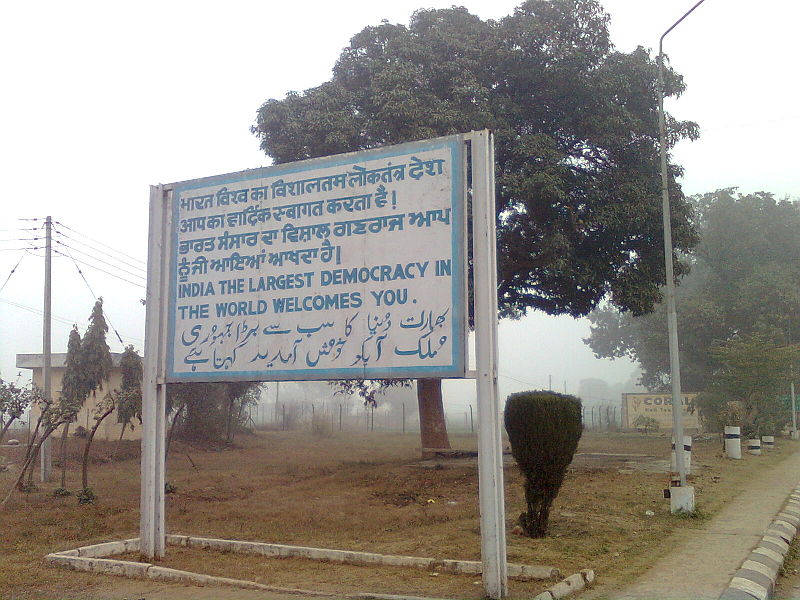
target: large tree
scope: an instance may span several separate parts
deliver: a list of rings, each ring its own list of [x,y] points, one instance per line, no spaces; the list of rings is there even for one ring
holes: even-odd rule
[[[608,17],[597,0],[528,0],[501,21],[484,21],[462,8],[416,11],[408,26],[388,23],[367,27],[353,37],[339,57],[330,80],[304,92],[266,101],[259,110],[253,132],[259,137],[262,149],[278,163],[487,128],[495,131],[500,316],[519,317],[532,308],[555,314],[586,315],[605,297],[622,309],[643,314],[660,299],[664,273],[660,211],[656,79],[656,62],[643,47],[628,53],[616,52],[609,40]],[[695,241],[687,204],[674,178],[681,170],[673,165],[670,172],[675,251],[686,251]],[[420,385],[420,415],[442,414],[440,383]],[[696,125],[669,119],[670,143],[696,134]],[[666,94],[675,97],[684,90],[683,78],[667,68]],[[423,424],[423,447],[442,447],[438,440],[426,441]],[[684,265],[677,263],[676,273],[684,273]]]
[[[705,389],[713,374],[721,365],[712,348],[735,338],[756,334],[778,347],[800,342],[800,291],[797,286],[800,271],[800,203],[775,199],[772,194],[762,192],[743,195],[730,188],[693,198],[701,240],[691,258],[692,270],[683,280],[677,291],[682,383],[687,390],[698,391]],[[662,304],[652,314],[639,317],[621,313],[612,307],[602,308],[589,316],[593,323],[590,337],[586,341],[599,357],[629,357],[639,362],[643,370],[642,383],[652,390],[664,389],[669,383],[669,362],[665,312]]]
[[[777,434],[791,418],[791,411],[787,409],[780,397],[785,392],[791,376],[792,366],[800,356],[800,344],[779,346],[759,333],[737,336],[711,349],[711,353],[717,365],[707,389],[697,399],[700,414],[707,428],[712,431],[721,431],[725,425],[740,425],[743,433],[747,438]],[[725,416],[731,416],[729,408],[733,402],[738,405],[736,412],[740,417],[739,421],[726,420]]]

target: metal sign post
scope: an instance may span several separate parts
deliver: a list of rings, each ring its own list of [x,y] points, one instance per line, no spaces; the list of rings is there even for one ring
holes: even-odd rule
[[[145,336],[145,350],[142,392],[142,445],[141,468],[140,527],[140,552],[151,559],[164,557],[165,547],[164,482],[164,446],[166,391],[163,368],[164,346],[166,342],[163,325],[164,311],[162,296],[166,283],[164,249],[167,245],[169,221],[164,186],[151,186],[150,205]]]
[[[482,578],[487,595],[495,599],[507,596],[507,580],[502,442],[497,376],[497,289],[493,141],[491,133],[484,131],[471,133],[472,153],[474,276],[476,353],[476,382],[479,418],[478,438],[479,448],[479,492],[483,573]]]

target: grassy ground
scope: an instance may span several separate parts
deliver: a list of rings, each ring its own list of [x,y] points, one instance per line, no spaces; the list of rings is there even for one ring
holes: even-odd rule
[[[168,462],[168,479],[178,490],[167,496],[167,529],[171,533],[430,557],[479,560],[480,548],[476,468],[466,460],[451,468],[422,468],[418,460],[418,438],[412,435],[365,433],[314,437],[310,433],[277,431],[239,437],[236,449],[210,452],[176,444]],[[783,439],[771,454],[738,461],[724,460],[718,438],[695,441],[693,467],[700,519],[681,519],[670,515],[661,491],[668,484],[666,472],[655,472],[668,457],[668,437],[660,435],[586,433],[552,513],[549,537],[537,541],[509,533],[508,554],[510,562],[556,565],[565,576],[583,568],[594,568],[604,586],[626,583],[668,549],[662,541],[677,527],[702,527],[702,515],[711,515],[736,493],[738,485],[759,469],[766,468],[795,450],[795,443]],[[99,444],[91,475],[98,502],[80,507],[74,497],[52,498],[55,482],[32,494],[16,494],[0,518],[0,598],[83,598],[114,586],[115,579],[42,567],[41,557],[48,552],[138,535],[138,448],[128,443],[113,462],[107,462],[114,444]],[[333,591],[364,591],[472,598],[483,596],[477,578],[408,570],[334,566],[296,559],[273,559],[170,548],[164,563],[172,567],[287,586]],[[506,469],[507,528],[510,533],[523,506],[521,482],[514,466]],[[512,583],[512,597],[530,597],[547,583]],[[70,461],[69,487],[78,488],[79,464]],[[474,449],[474,437],[453,437],[454,447]],[[9,488],[14,469],[0,474],[0,490]],[[602,454],[624,453],[641,456],[617,457]]]

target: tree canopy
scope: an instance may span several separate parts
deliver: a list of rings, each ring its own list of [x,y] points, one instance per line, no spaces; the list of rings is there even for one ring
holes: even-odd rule
[[[800,356],[800,344],[785,346],[777,346],[762,334],[756,333],[735,337],[713,348],[711,354],[717,366],[706,391],[697,398],[700,413],[710,430],[721,431],[724,425],[740,425],[747,436],[757,436],[761,434],[776,435],[791,419],[791,413],[778,398],[780,394],[786,392],[786,383],[791,377],[792,365]],[[737,403],[740,420],[721,422],[723,418],[731,416],[731,411],[726,410],[732,402]]]
[[[106,336],[108,328],[103,312],[103,300],[99,297],[93,307],[89,320],[89,326],[82,339],[80,349],[83,375],[87,393],[95,393],[98,388],[102,386],[103,382],[107,381],[113,365],[109,347],[106,341]]]
[[[74,421],[89,392],[87,387],[86,376],[83,366],[83,358],[81,350],[81,337],[76,325],[72,327],[68,338],[67,353],[59,400],[64,410],[73,415],[70,421]]]
[[[659,285],[664,282],[657,125],[656,62],[643,47],[626,54],[614,50],[609,38],[608,17],[597,0],[528,0],[501,21],[484,21],[460,7],[416,11],[408,26],[386,22],[359,31],[340,55],[330,80],[310,89],[262,104],[253,131],[259,137],[262,149],[278,163],[487,128],[495,131],[499,274],[499,308],[502,316],[520,317],[529,309],[576,316],[588,313],[605,297],[624,310],[645,313],[661,298]],[[674,178],[681,170],[672,165],[670,190],[673,209],[674,244],[677,252],[686,252],[696,241],[688,206]],[[696,125],[669,119],[670,143],[696,135]],[[677,96],[685,89],[681,76],[667,68],[666,95]],[[679,262],[676,273],[686,270]]]
[[[693,197],[701,240],[691,258],[692,270],[677,289],[678,318],[681,352],[681,374],[684,388],[699,391],[705,388],[715,371],[722,367],[721,354],[713,352],[714,348],[735,339],[741,340],[752,335],[776,348],[800,342],[800,291],[797,286],[800,271],[800,203],[777,199],[771,194],[763,192],[743,195],[731,188]],[[665,310],[660,304],[654,313],[641,317],[622,314],[610,307],[600,309],[590,316],[593,325],[587,342],[598,357],[628,357],[639,362],[643,370],[642,383],[653,390],[665,387],[669,380],[669,362]]]
[[[120,359],[121,379],[121,387],[116,391],[117,395],[116,407],[118,422],[123,423],[123,433],[126,426],[133,428],[133,419],[137,417],[141,424],[142,400],[142,393],[141,384],[143,376],[143,366],[142,359],[132,345],[126,346]]]

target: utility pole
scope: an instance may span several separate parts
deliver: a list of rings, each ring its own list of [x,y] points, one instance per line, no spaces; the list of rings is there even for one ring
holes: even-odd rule
[[[48,400],[52,400],[51,387],[51,270],[52,248],[51,235],[52,223],[51,216],[47,216],[45,221],[46,239],[43,320],[43,389],[44,397]],[[50,479],[52,471],[52,456],[51,439],[47,438],[42,445],[40,451],[40,470],[41,482],[46,482]]]
[[[675,440],[676,466],[682,487],[686,487],[686,476],[683,446],[683,423],[678,336],[673,263],[673,253],[670,205],[668,183],[667,146],[664,106],[664,65],[663,42],[666,36],[705,0],[700,0],[668,29],[662,35],[659,41],[658,70],[659,133],[661,177],[662,206],[666,285],[665,289],[670,362],[670,373],[672,392],[672,406],[673,436]],[[694,504],[692,496],[691,505]]]

